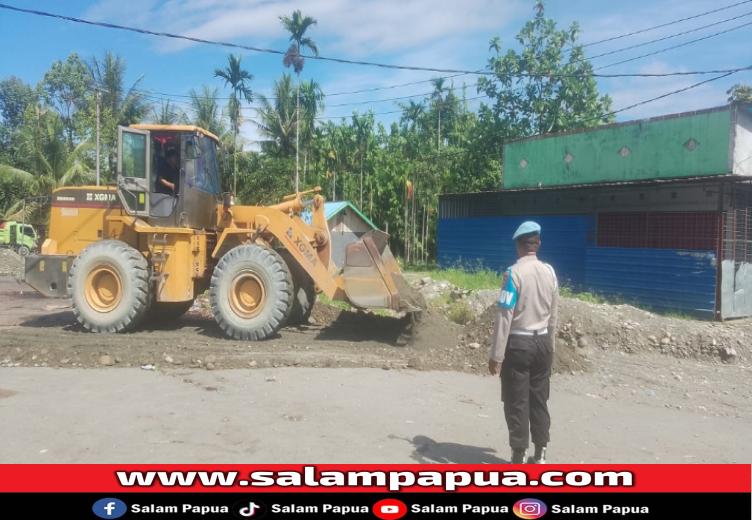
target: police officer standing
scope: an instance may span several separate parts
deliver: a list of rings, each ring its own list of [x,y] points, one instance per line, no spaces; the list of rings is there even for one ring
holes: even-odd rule
[[[534,222],[525,222],[518,228],[513,237],[516,243],[519,260],[505,272],[497,311],[494,334],[489,363],[489,372],[494,376],[498,374],[501,365],[501,386],[505,417],[509,432],[509,443],[512,449],[512,463],[525,463],[525,457],[531,434],[536,453],[529,462],[536,463],[545,463],[545,451],[549,441],[550,417],[547,405],[553,356],[558,305],[558,286],[555,272],[551,266],[538,260],[537,253],[541,245],[540,235],[541,226]]]

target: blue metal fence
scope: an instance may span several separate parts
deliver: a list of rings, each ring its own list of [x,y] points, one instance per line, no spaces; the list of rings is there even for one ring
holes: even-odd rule
[[[709,319],[713,318],[716,293],[716,251],[703,251],[591,247],[587,249],[586,268],[586,284],[588,288],[598,293],[616,296],[626,302],[635,302],[660,310],[677,312]]]
[[[553,266],[562,285],[569,285],[575,290],[591,290],[597,293],[614,296],[626,302],[639,304],[659,310],[677,312],[709,319],[713,318],[716,287],[716,251],[702,251],[592,247],[588,242],[588,229],[592,229],[592,220],[587,216],[516,217],[493,217],[440,219],[438,223],[438,263],[441,268],[460,267],[470,269],[483,266],[500,272],[517,260],[515,243],[510,239],[517,227],[526,220],[534,220],[542,226],[542,246],[539,257]]]
[[[539,258],[553,266],[561,283],[570,285],[577,289],[581,288],[585,282],[585,264],[589,216],[513,217],[495,217],[440,219],[438,223],[438,264],[442,268],[459,266],[472,269],[480,266],[499,271],[515,263],[517,259],[516,246],[512,239],[514,232],[520,224],[527,220],[534,220],[540,224],[542,229],[541,237],[542,246]]]

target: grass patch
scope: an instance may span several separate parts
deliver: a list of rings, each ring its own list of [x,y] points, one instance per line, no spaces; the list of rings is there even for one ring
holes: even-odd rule
[[[318,300],[323,304],[339,308],[345,310],[353,310],[354,308],[346,302],[334,301],[329,298],[323,292],[318,294]],[[370,309],[372,313],[382,316],[390,316],[389,310],[383,309]]]
[[[428,309],[434,311],[444,312],[451,302],[451,298],[449,293],[443,293],[436,297],[427,300]]]
[[[675,319],[687,321],[693,321],[696,319],[691,316],[684,314],[680,312],[669,312],[662,315],[665,316],[665,317]]]
[[[349,304],[344,302],[331,300],[328,296],[322,292],[318,294],[318,300],[323,304],[340,308],[346,310],[350,310],[353,308]]]
[[[619,297],[615,296],[606,296],[590,291],[578,292],[574,292],[572,288],[568,286],[561,286],[559,289],[559,293],[560,297],[574,299],[594,304],[604,304],[617,305],[623,303]]]
[[[502,276],[495,271],[488,269],[479,269],[471,271],[467,271],[456,268],[445,269],[426,271],[422,271],[422,274],[438,281],[446,281],[456,286],[471,290],[500,289],[502,281]]]
[[[456,301],[449,307],[448,318],[453,322],[462,325],[464,325],[470,322],[475,318],[473,310],[464,302],[460,301]]]

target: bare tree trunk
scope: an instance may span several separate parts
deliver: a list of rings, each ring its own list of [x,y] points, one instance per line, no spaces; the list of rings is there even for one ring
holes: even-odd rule
[[[404,257],[405,265],[407,265],[409,261],[409,231],[408,224],[409,202],[408,194],[410,189],[405,185],[405,206],[404,229]]]
[[[361,151],[360,158],[360,209],[363,210],[363,154]]]
[[[295,188],[295,192],[298,193],[299,191],[299,125],[300,120],[299,115],[299,104],[300,100],[299,85],[299,74],[298,72],[296,83],[297,98],[296,107],[296,171]]]
[[[425,264],[426,262],[426,252],[427,236],[427,232],[426,234],[427,229],[426,222],[427,224],[426,215],[427,217],[426,207],[424,207],[423,212],[423,227],[422,225],[423,231],[423,248],[422,263]]]
[[[441,130],[441,110],[439,110],[438,113],[438,131],[437,146],[437,150],[440,151]]]
[[[304,185],[306,181],[307,169],[307,159],[308,149],[306,149],[304,153],[304,163],[303,180]]]
[[[417,242],[417,225],[416,227],[417,198],[418,188],[419,188],[417,176],[416,177],[416,181],[414,185],[413,197],[412,214],[412,238],[411,243],[413,250],[412,258],[414,263],[416,258],[417,248],[416,249]]]

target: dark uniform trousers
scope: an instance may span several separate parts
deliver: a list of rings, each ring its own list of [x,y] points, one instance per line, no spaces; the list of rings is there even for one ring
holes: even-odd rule
[[[549,441],[550,417],[547,405],[550,388],[550,379],[553,354],[552,336],[548,334],[541,335],[509,335],[505,356],[501,367],[502,391],[502,400],[504,404],[504,412],[510,437],[510,446],[514,449],[523,450],[528,448],[531,434],[534,445],[546,445]]]

